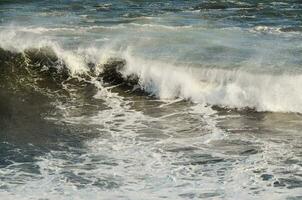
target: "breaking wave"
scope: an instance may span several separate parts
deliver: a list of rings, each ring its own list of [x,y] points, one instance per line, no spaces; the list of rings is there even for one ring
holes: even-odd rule
[[[302,91],[300,86],[302,83],[302,75],[298,74],[274,74],[251,72],[242,69],[224,69],[201,67],[190,67],[159,61],[144,59],[134,55],[128,48],[118,52],[106,48],[102,49],[93,48],[79,49],[75,51],[65,50],[58,45],[52,42],[41,42],[31,47],[27,44],[16,41],[14,45],[2,43],[2,48],[0,52],[0,59],[2,67],[7,67],[9,62],[11,66],[16,66],[18,62],[23,62],[23,66],[32,66],[41,75],[38,79],[49,80],[44,85],[50,84],[50,80],[56,84],[74,78],[91,81],[91,77],[103,83],[116,84],[125,84],[135,89],[140,89],[162,100],[168,100],[179,98],[197,103],[205,104],[238,109],[247,108],[251,108],[257,111],[286,112],[293,112],[302,113]],[[12,70],[9,73],[17,73]]]
[[[302,75],[280,74],[278,75],[254,73],[242,70],[235,70],[196,68],[181,67],[153,61],[147,61],[126,55],[127,64],[123,72],[124,75],[135,74],[139,77],[139,83],[142,88],[152,94],[162,99],[181,98],[192,100],[194,102],[233,108],[252,108],[258,111],[287,112],[302,112],[302,89],[299,87],[302,83]]]

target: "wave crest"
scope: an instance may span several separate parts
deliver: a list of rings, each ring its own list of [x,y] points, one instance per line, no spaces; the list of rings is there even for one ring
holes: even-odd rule
[[[25,64],[35,70],[34,76],[39,76],[40,85],[56,88],[62,88],[60,85],[65,81],[69,79],[82,77],[82,81],[91,82],[91,78],[107,83],[115,85],[120,84],[127,87],[122,89],[138,89],[163,100],[180,98],[194,102],[199,103],[239,109],[246,108],[251,108],[257,111],[286,112],[291,112],[302,113],[302,90],[300,86],[302,83],[302,75],[296,74],[264,74],[240,70],[229,70],[213,68],[180,66],[163,62],[147,60],[132,55],[130,51],[125,51],[119,55],[119,58],[113,58],[100,52],[96,48],[89,56],[89,49],[85,50],[82,57],[64,51],[60,54],[57,50],[49,47],[41,48],[30,48],[21,53],[13,53],[0,48],[0,59],[5,65],[16,66],[21,63]],[[80,72],[72,68],[71,63],[79,61],[75,66],[86,70]],[[15,78],[16,82],[20,78]],[[8,85],[2,81],[4,85]]]

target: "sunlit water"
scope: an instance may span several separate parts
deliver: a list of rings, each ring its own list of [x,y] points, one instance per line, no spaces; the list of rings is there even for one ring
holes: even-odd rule
[[[302,93],[301,20],[302,6],[300,1],[174,1],[46,1],[0,1],[0,199],[233,199],[302,199]],[[135,74],[139,79],[139,88],[147,93],[140,93],[108,84],[97,77],[104,64],[113,58],[124,59],[127,63],[121,72],[124,76]],[[27,56],[29,50],[34,48],[46,51],[47,57],[35,56],[23,60],[14,53]],[[65,79],[53,73],[53,68],[60,69],[64,64],[68,69],[69,78]],[[46,63],[53,53],[60,59],[50,67],[41,63]],[[91,62],[94,66],[92,75]]]

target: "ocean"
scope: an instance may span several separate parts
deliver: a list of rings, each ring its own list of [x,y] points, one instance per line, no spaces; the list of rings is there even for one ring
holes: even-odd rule
[[[6,200],[33,199],[41,200],[78,199],[225,199],[235,200],[276,199],[302,200],[302,2],[298,0],[261,1],[257,0],[123,0],[80,0],[0,0],[0,199]]]

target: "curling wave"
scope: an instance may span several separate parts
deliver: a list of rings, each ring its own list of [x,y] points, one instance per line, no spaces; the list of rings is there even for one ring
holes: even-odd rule
[[[251,108],[257,111],[286,112],[293,112],[302,113],[302,90],[300,86],[302,83],[302,75],[298,74],[262,74],[255,72],[251,72],[244,70],[230,70],[200,67],[188,67],[175,65],[164,62],[142,59],[133,55],[127,50],[119,54],[120,58],[118,59],[107,56],[96,49],[92,53],[86,49],[84,53],[90,52],[91,53],[80,57],[76,54],[57,48],[44,48],[37,49],[27,49],[20,53],[13,54],[9,51],[1,50],[0,57],[3,63],[7,63],[7,59],[11,59],[12,65],[16,65],[16,62],[20,59],[35,66],[39,66],[39,73],[43,74],[42,80],[55,80],[56,84],[74,77],[84,80],[90,81],[92,77],[100,77],[95,80],[102,80],[102,82],[112,84],[121,84],[136,90],[144,91],[147,93],[163,100],[180,98],[198,103],[206,104],[238,109],[247,108]]]

